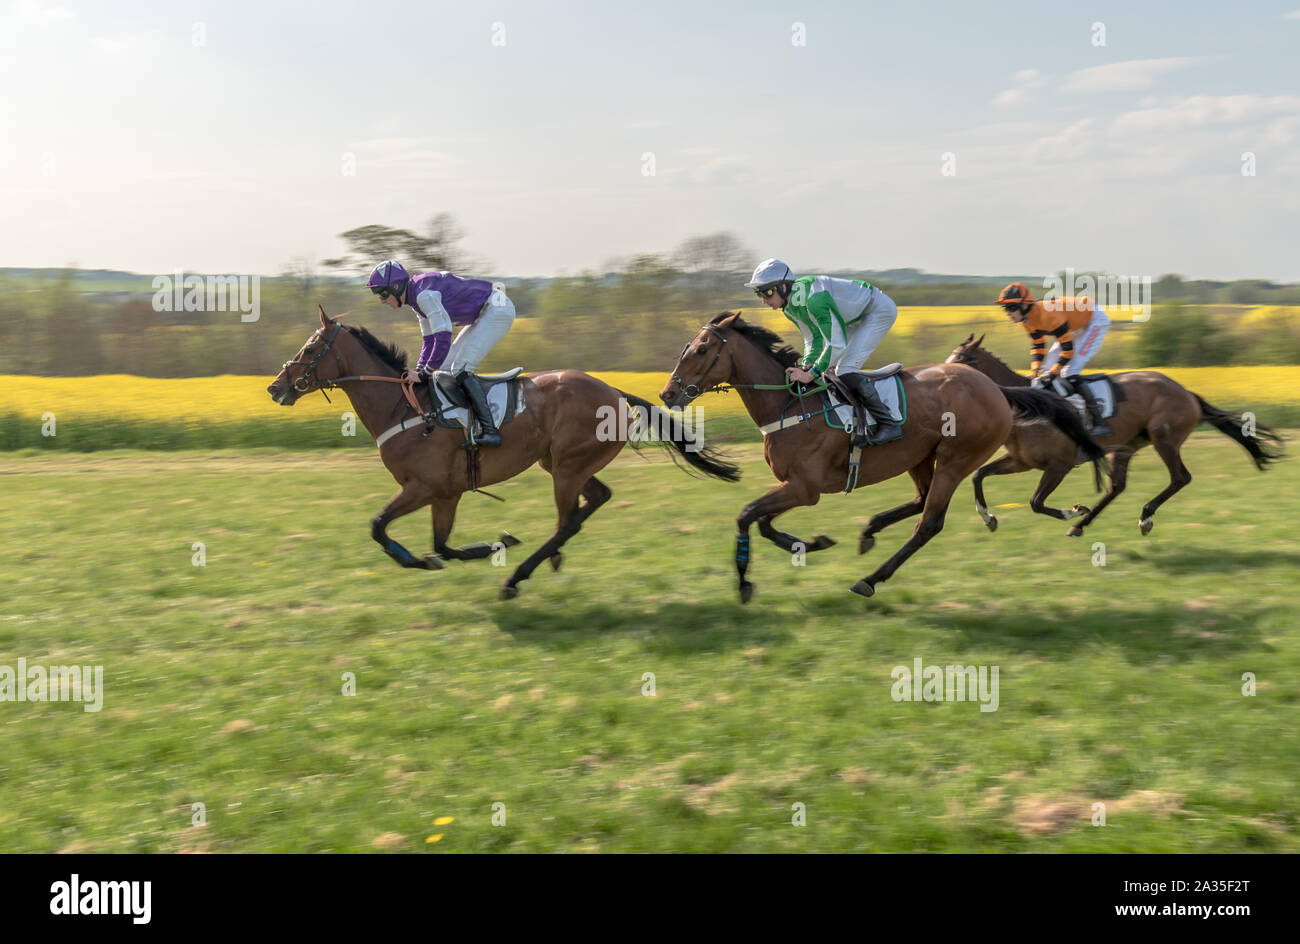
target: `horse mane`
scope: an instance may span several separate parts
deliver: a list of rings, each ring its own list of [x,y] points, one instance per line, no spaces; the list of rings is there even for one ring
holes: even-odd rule
[[[408,364],[408,357],[407,352],[399,348],[395,343],[385,342],[377,338],[366,327],[343,325],[361,344],[368,351],[377,357],[386,365],[399,373],[406,371]]]
[[[981,342],[978,346],[978,350],[994,362],[1010,372],[1018,374],[1018,372],[1004,361],[988,349],[984,347]]]
[[[733,315],[737,315],[730,327],[740,334],[755,342],[762,350],[784,367],[796,366],[802,356],[782,340],[777,334],[758,325],[744,321],[738,313],[722,312],[713,318],[708,324],[716,325]]]

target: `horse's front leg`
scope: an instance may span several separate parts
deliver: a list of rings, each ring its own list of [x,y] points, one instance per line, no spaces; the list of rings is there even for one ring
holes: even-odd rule
[[[405,547],[388,536],[386,529],[391,522],[430,503],[432,496],[430,490],[421,482],[411,480],[404,484],[401,490],[371,522],[372,538],[384,549],[385,553],[404,567],[437,570],[443,569],[443,562],[433,555],[418,559]]]
[[[750,561],[750,543],[749,528],[753,523],[774,517],[792,508],[816,504],[820,497],[819,491],[797,480],[781,483],[761,498],[745,507],[738,518],[735,557],[738,575],[741,603],[747,603],[753,598],[754,586],[746,577]]]
[[[434,502],[432,512],[434,552],[441,558],[459,560],[473,560],[487,557],[501,549],[518,545],[519,540],[507,532],[502,532],[497,543],[480,542],[457,547],[450,546],[447,542],[454,525],[455,515],[461,495],[458,494],[448,500]]]
[[[815,534],[811,541],[806,541],[791,534],[776,529],[771,523],[775,515],[771,515],[758,519],[757,524],[761,535],[788,552],[794,553],[799,551],[812,552],[831,547],[837,542],[823,534]]]

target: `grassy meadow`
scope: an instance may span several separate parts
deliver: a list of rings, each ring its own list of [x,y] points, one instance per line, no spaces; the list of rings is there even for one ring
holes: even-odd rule
[[[1080,542],[1026,507],[1033,476],[992,479],[988,490],[1002,526],[987,533],[963,484],[942,534],[867,601],[846,591],[908,536],[910,523],[885,531],[868,557],[855,555],[855,536],[870,514],[911,496],[904,478],[787,514],[781,526],[805,537],[822,530],[841,542],[800,565],[755,536],[755,601],[737,603],[731,557],[735,513],[772,483],[755,445],[734,444],[747,478],[738,485],[689,478],[656,453],[626,453],[602,475],[615,495],[566,548],[563,569],[540,568],[512,603],[496,598],[506,571],[484,559],[432,573],[399,569],[368,538],[368,521],[396,489],[372,452],[259,449],[12,453],[2,456],[0,664],[103,665],[103,710],[89,713],[76,703],[0,703],[0,849],[27,852],[895,851],[1298,852],[1300,626],[1293,589],[1300,545],[1293,526],[1300,467],[1289,462],[1261,475],[1228,439],[1202,431],[1184,449],[1194,482],[1159,512],[1151,536],[1137,534],[1138,507],[1165,484],[1164,468],[1149,450],[1135,459],[1128,489]],[[496,488],[507,504],[466,496],[454,540],[488,540],[507,528],[525,542],[506,553],[510,567],[554,528],[549,478],[537,469]],[[974,702],[895,702],[891,670],[923,664],[999,666],[999,709],[982,713]],[[391,533],[417,553],[429,550],[429,518],[424,511],[395,523]],[[1088,475],[1075,473],[1059,491],[1063,504],[1091,499]],[[1242,696],[1244,672],[1255,673],[1257,694]],[[1090,824],[1103,802],[1106,828]]]

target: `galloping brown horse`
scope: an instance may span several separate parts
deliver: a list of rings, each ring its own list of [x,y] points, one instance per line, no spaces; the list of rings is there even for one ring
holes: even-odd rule
[[[320,310],[321,325],[267,387],[272,399],[286,407],[314,389],[343,388],[361,422],[376,439],[408,417],[417,421],[379,446],[381,460],[402,488],[372,521],[371,536],[403,567],[440,570],[447,559],[468,560],[490,556],[501,544],[483,543],[452,547],[448,543],[460,497],[472,487],[461,430],[437,427],[426,437],[402,389],[401,378],[406,372],[406,353],[373,337],[366,329],[345,326]],[[612,496],[609,488],[594,476],[624,448],[628,440],[601,434],[616,423],[602,421],[630,405],[664,419],[667,415],[645,400],[620,391],[577,370],[553,370],[519,378],[525,409],[502,428],[503,445],[482,451],[479,485],[489,485],[514,477],[537,462],[553,476],[558,520],[556,532],[516,569],[501,589],[503,599],[517,596],[518,586],[545,559],[558,571],[561,562],[560,547],[581,529],[582,523]],[[434,556],[417,557],[385,533],[389,522],[432,504]],[[675,450],[695,469],[728,481],[738,481],[739,471],[691,441],[680,424],[659,422],[658,429],[670,431],[668,440],[658,442]],[[500,543],[508,546],[519,542],[503,534]],[[633,424],[646,418],[628,415]],[[420,391],[422,408],[428,395]]]
[[[915,514],[923,515],[910,539],[880,567],[851,587],[852,592],[869,598],[879,583],[889,578],[909,557],[941,531],[950,500],[959,482],[985,462],[1008,439],[1015,418],[1048,418],[1098,463],[1102,456],[1072,409],[1057,396],[1034,390],[1004,390],[973,369],[960,365],[940,364],[904,370],[901,375],[908,409],[903,439],[863,450],[859,484],[873,484],[908,472],[918,491],[913,501],[873,516],[859,537],[859,554],[872,548],[877,531]],[[742,320],[739,313],[724,312],[705,325],[685,348],[661,397],[669,407],[679,407],[705,392],[727,385],[736,388],[751,418],[761,426],[780,420],[793,397],[785,388],[785,369],[800,359],[776,334]],[[742,603],[751,600],[755,585],[746,579],[749,562],[749,528],[756,522],[762,535],[787,551],[825,549],[835,542],[820,534],[808,543],[772,527],[772,519],[794,507],[816,505],[821,497],[844,489],[850,446],[850,438],[818,416],[766,436],[764,457],[781,484],[744,508],[737,520],[736,561]]]
[[[1169,498],[1189,483],[1192,477],[1181,459],[1180,448],[1200,422],[1207,422],[1244,447],[1260,471],[1283,455],[1275,446],[1281,440],[1270,428],[1256,424],[1253,431],[1228,411],[1214,407],[1167,376],[1156,371],[1128,371],[1108,375],[1123,394],[1109,423],[1113,432],[1096,440],[1110,455],[1110,486],[1095,508],[1078,505],[1067,511],[1045,506],[1045,501],[1077,462],[1072,444],[1054,430],[1040,426],[1016,430],[1006,444],[1008,454],[977,471],[973,480],[978,510],[990,530],[996,530],[998,520],[988,512],[982,485],[986,476],[1018,473],[1033,468],[1044,470],[1030,504],[1034,511],[1063,520],[1084,516],[1067,534],[1078,537],[1125,487],[1129,461],[1137,451],[1151,444],[1170,470],[1170,484],[1143,507],[1139,521],[1140,534],[1147,535],[1154,528],[1153,514]],[[1030,381],[982,347],[983,335],[977,340],[971,333],[953,352],[946,362],[972,366],[1003,387],[1026,387]]]

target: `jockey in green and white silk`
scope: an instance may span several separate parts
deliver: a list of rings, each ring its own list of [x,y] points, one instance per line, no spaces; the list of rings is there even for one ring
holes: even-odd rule
[[[901,430],[876,396],[873,385],[859,375],[863,365],[879,345],[897,318],[897,306],[883,291],[867,282],[823,276],[795,277],[786,264],[775,258],[759,264],[748,286],[771,308],[780,307],[787,318],[799,329],[804,341],[804,353],[799,367],[816,378],[830,369],[858,394],[879,428],[869,437],[860,429],[855,436],[855,445],[877,445],[901,437]]]

